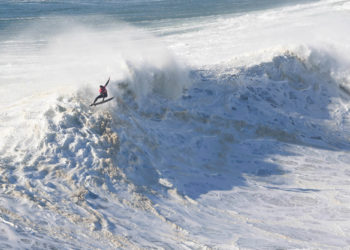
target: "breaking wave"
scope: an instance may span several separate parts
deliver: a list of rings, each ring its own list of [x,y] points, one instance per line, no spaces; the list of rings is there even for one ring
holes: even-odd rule
[[[232,68],[228,65],[220,65],[221,69],[191,70],[182,69],[171,60],[161,66],[130,62],[124,63],[128,73],[123,79],[112,80],[110,94],[116,96],[117,101],[94,108],[88,107],[94,95],[90,87],[84,87],[69,95],[40,93],[9,107],[7,115],[2,114],[1,119],[6,125],[0,160],[1,169],[0,182],[9,201],[21,200],[16,209],[10,210],[11,203],[1,204],[1,219],[9,225],[16,225],[16,233],[2,229],[3,247],[14,245],[46,247],[48,239],[54,239],[50,246],[78,247],[91,248],[97,246],[112,247],[147,247],[153,245],[152,236],[176,232],[178,236],[167,241],[188,247],[200,244],[190,237],[190,233],[170,220],[156,205],[161,197],[172,197],[184,203],[193,203],[211,190],[228,190],[237,185],[244,185],[246,174],[261,177],[270,177],[283,174],[284,170],[266,161],[266,150],[259,151],[260,147],[270,147],[258,143],[261,139],[284,145],[302,145],[333,150],[349,149],[348,138],[344,137],[343,129],[347,126],[347,111],[341,103],[349,100],[348,82],[343,69],[337,60],[324,51],[303,48],[303,53],[284,52],[269,61],[248,67]],[[249,154],[246,150],[256,151],[254,161],[259,162],[258,167],[250,164],[240,165],[237,161],[239,154]],[[153,233],[148,232],[148,223],[153,220],[152,216],[165,223]],[[65,236],[71,232],[76,236],[67,243]],[[10,117],[20,109],[23,115]],[[20,216],[20,210],[27,210],[24,217]],[[160,247],[170,247],[165,243],[158,242]],[[114,210],[118,210],[118,216],[114,216]]]
[[[23,31],[11,31],[10,37],[0,41],[1,89],[0,135],[0,248],[129,249],[252,248],[344,248],[348,246],[347,225],[339,223],[347,218],[349,196],[346,190],[349,173],[349,128],[350,64],[347,58],[347,31],[348,6],[344,2],[331,0],[296,6],[233,15],[163,22],[146,28],[160,37],[155,37],[142,30],[101,17],[53,17],[36,20],[29,28],[23,23]],[[115,97],[111,102],[95,107],[89,106],[97,94],[97,86],[105,82],[110,75],[111,81],[108,87],[109,95]],[[87,20],[90,24],[82,25],[71,20]]]

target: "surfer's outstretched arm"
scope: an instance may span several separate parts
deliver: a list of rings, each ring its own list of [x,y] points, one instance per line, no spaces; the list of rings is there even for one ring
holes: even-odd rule
[[[104,86],[105,88],[107,86],[110,80],[110,77]]]

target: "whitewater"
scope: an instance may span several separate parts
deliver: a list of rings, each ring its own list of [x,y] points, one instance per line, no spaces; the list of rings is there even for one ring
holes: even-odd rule
[[[341,0],[307,1],[288,0],[283,4],[277,1],[126,1],[40,0],[5,0],[0,6],[0,249],[347,249],[350,245],[350,154],[350,36],[348,30],[350,19],[350,2]],[[102,105],[89,107],[98,93],[98,87],[111,77],[107,90],[114,100]]]

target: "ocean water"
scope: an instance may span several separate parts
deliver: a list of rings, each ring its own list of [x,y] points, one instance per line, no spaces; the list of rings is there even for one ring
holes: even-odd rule
[[[212,1],[112,0],[108,1],[60,0],[5,0],[0,2],[0,215],[0,249],[346,249],[350,244],[350,193],[348,188],[350,172],[350,75],[349,44],[350,2],[340,0],[308,1],[248,1],[232,0]],[[113,100],[103,105],[89,107],[98,93],[98,87],[109,79],[108,91]]]

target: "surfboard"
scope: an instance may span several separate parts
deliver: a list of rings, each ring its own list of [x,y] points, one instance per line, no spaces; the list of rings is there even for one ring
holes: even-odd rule
[[[91,106],[96,106],[107,102],[112,100],[114,97],[112,97],[103,101],[97,102],[90,105]]]

